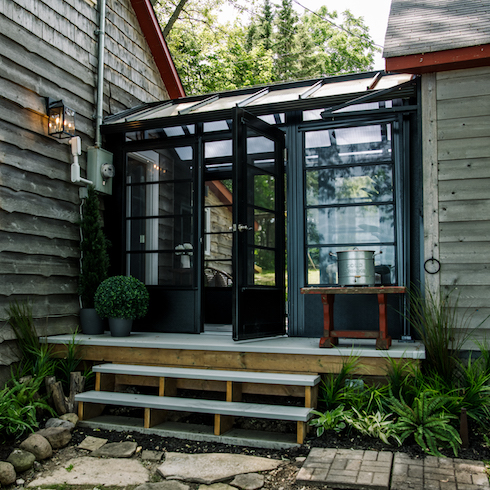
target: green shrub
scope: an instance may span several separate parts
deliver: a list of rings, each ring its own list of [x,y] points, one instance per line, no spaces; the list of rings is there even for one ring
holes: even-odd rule
[[[135,319],[144,317],[147,313],[149,301],[149,295],[145,285],[137,279],[131,276],[115,276],[107,279],[101,283],[97,289],[95,296],[95,308],[98,314],[102,318],[114,318]]]
[[[402,400],[398,400],[395,398],[390,398],[390,404],[393,410],[398,416],[397,422],[394,425],[394,429],[399,435],[400,441],[403,443],[408,436],[413,436],[417,444],[427,453],[436,456],[442,456],[438,448],[440,446],[447,447],[451,447],[456,457],[461,443],[461,439],[458,433],[451,423],[456,417],[444,411],[444,406],[451,402],[450,397],[436,394],[430,391],[424,391],[415,399],[411,407]]]
[[[81,253],[81,268],[78,289],[82,304],[84,308],[93,308],[95,293],[98,287],[108,276],[109,258],[107,251],[108,242],[103,232],[102,227],[99,209],[99,202],[96,191],[94,186],[89,186],[87,198],[83,202],[83,218],[80,224],[82,241],[80,245]]]

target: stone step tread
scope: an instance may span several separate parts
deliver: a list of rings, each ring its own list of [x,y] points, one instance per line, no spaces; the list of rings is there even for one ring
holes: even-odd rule
[[[75,395],[75,401],[82,402],[115,405],[143,408],[148,408],[192,412],[262,418],[281,420],[307,422],[311,417],[311,409],[303,407],[236,402],[229,402],[218,400],[213,400],[173,397],[150,395],[143,395],[113,392],[97,391],[93,390]]]
[[[110,374],[118,374],[165,377],[192,379],[200,379],[218,381],[229,381],[285,385],[294,386],[316,386],[320,381],[320,375],[314,375],[259,372],[219,370],[207,369],[181,368],[155,366],[112,364],[107,364],[97,365],[92,368],[94,372]]]

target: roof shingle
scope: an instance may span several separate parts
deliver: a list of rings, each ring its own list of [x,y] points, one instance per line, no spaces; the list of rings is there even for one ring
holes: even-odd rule
[[[442,51],[486,44],[490,44],[490,0],[392,0],[391,8],[385,40],[383,56],[385,58]]]

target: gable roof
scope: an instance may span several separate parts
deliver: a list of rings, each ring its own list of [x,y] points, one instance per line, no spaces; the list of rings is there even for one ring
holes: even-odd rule
[[[169,50],[160,27],[150,0],[130,0],[141,28],[149,46],[161,76],[171,100],[185,96],[185,92],[174,64]]]
[[[448,64],[472,60],[490,59],[490,0],[392,0],[391,8],[385,40],[383,56],[387,61],[386,69],[391,72],[389,58],[413,56],[414,67],[411,71],[415,73],[416,66]],[[425,55],[425,59],[421,61],[418,55]],[[440,53],[438,56],[428,54]],[[489,60],[482,64],[490,64]]]

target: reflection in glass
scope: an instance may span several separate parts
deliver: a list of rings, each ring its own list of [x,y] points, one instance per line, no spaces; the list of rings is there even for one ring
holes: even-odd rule
[[[261,174],[256,174],[252,177],[254,178],[253,187],[253,200],[250,200],[247,202],[252,203],[256,206],[271,210],[275,209],[275,177],[267,174],[259,175]]]
[[[233,199],[232,188],[232,181],[228,179],[225,180],[214,180],[206,182],[205,205],[204,240],[205,244],[205,281],[207,281],[207,285],[217,287],[224,284],[221,280],[226,278],[226,286],[232,285],[232,254],[233,238],[232,227],[233,223],[232,212]],[[210,280],[212,275],[216,280]]]
[[[174,286],[185,286],[189,287],[193,285],[193,256],[191,251],[187,256],[189,260],[185,263],[183,268],[182,257],[173,252],[165,253],[156,253],[132,253],[127,255],[128,259],[127,269],[129,274],[139,279],[147,285]]]
[[[126,170],[126,252],[127,272],[139,278],[148,285],[192,286],[194,279],[192,268],[194,258],[193,207],[193,170],[192,163],[193,147],[180,147],[133,152],[128,154]]]
[[[318,285],[322,284],[329,285],[334,285],[338,284],[338,266],[335,254],[340,251],[352,250],[354,247],[309,247],[307,252],[308,268],[307,281],[308,285]],[[385,285],[396,284],[395,253],[395,247],[391,245],[383,246],[374,246],[370,245],[359,250],[371,250],[375,252],[375,285]]]
[[[275,239],[276,231],[275,226],[276,224],[275,213],[271,212],[267,212],[255,209],[254,222],[254,244],[258,246],[273,248],[275,247]]]
[[[340,244],[351,244],[394,242],[394,205],[380,205],[378,206],[358,206],[323,208],[312,208],[307,211],[307,243],[312,245],[321,243]]]
[[[272,250],[264,250],[255,248],[253,258],[253,280],[252,284],[266,286],[276,286],[275,271],[275,252]]]
[[[392,169],[390,165],[377,165],[374,166],[340,167],[332,169],[311,170],[306,173],[306,198],[308,206],[352,203],[357,202],[374,202],[393,201]]]

